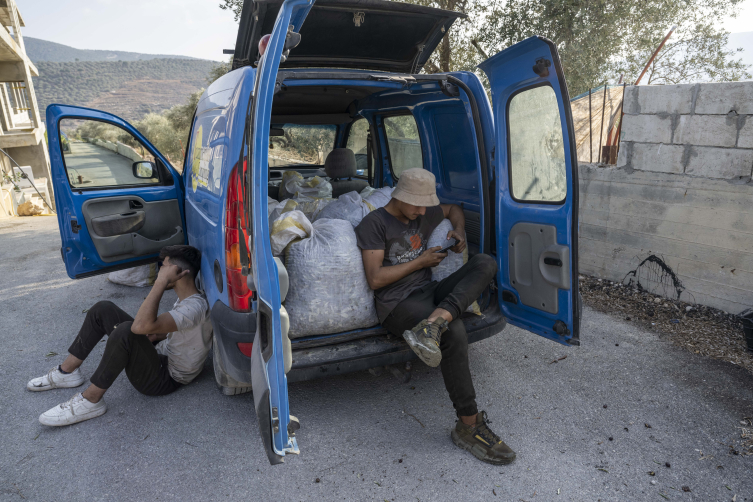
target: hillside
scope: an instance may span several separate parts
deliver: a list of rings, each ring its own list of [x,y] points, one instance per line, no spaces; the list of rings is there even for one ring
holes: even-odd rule
[[[49,103],[58,103],[89,107],[113,113],[127,120],[138,120],[151,111],[158,113],[177,104],[183,104],[190,93],[205,86],[208,73],[215,63],[206,60],[186,59],[150,59],[152,60],[111,62],[103,61],[73,62],[37,62],[40,76],[33,79],[40,110],[43,116]]]
[[[42,61],[52,62],[101,61],[134,61],[158,59],[195,59],[184,56],[149,54],[122,51],[102,50],[90,50],[78,49],[61,44],[30,37],[24,37],[24,42],[27,54],[32,62],[36,63]]]

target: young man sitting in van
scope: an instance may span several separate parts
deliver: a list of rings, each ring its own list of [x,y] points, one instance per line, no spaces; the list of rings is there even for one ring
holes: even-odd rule
[[[89,311],[78,335],[68,350],[69,354],[64,362],[44,375],[28,382],[27,388],[32,391],[44,391],[57,388],[78,387],[86,381],[79,367],[104,336],[108,336],[102,359],[90,380],[91,384],[85,391],[40,415],[39,420],[43,425],[54,426],[69,425],[100,416],[108,410],[102,397],[123,370],[133,386],[141,393],[150,396],[166,395],[189,383],[201,372],[212,341],[212,329],[209,319],[209,308],[205,298],[196,288],[195,279],[200,269],[201,252],[194,247],[181,245],[164,247],[159,254],[163,264],[152,289],[138,311],[134,319],[111,302],[105,301],[97,302]],[[158,308],[164,292],[173,288],[179,298],[171,311],[158,315]]]
[[[465,221],[462,209],[456,205],[440,204],[436,194],[436,182],[433,174],[423,169],[403,170],[389,203],[366,216],[356,229],[358,245],[361,249],[366,276],[370,286],[375,292],[377,314],[382,325],[395,335],[402,335],[413,351],[430,367],[441,366],[444,382],[459,419],[451,435],[453,442],[482,460],[494,464],[509,464],[515,459],[515,454],[488,426],[485,412],[478,412],[469,364],[467,333],[460,317],[492,281],[497,271],[496,261],[488,255],[477,254],[456,272],[439,282],[431,281],[431,267],[438,265],[448,254],[439,252],[443,247],[425,248],[432,231],[447,217],[455,228],[446,237],[457,241],[451,251],[459,253],[465,249],[464,229]]]

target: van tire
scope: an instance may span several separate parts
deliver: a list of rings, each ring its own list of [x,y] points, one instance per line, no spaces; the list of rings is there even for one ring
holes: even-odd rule
[[[212,351],[212,359],[216,385],[223,395],[230,396],[252,392],[252,386],[246,386],[230,377],[223,369],[222,365],[221,356],[218,347],[218,342],[214,336]]]

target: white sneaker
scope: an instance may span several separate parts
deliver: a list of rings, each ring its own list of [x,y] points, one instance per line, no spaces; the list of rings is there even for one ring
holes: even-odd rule
[[[31,391],[44,391],[56,388],[71,388],[81,386],[86,380],[78,367],[73,372],[66,374],[61,372],[57,366],[49,371],[46,375],[30,380],[27,384],[27,389]]]
[[[40,415],[39,420],[41,424],[51,426],[60,426],[69,425],[97,417],[103,415],[107,410],[107,406],[102,398],[98,403],[92,403],[83,397],[79,392],[68,401],[53,408]]]

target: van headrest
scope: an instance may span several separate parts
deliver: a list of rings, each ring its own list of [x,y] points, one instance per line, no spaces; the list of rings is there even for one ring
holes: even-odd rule
[[[357,169],[355,156],[353,151],[347,148],[336,148],[329,153],[325,161],[324,168],[326,175],[333,179],[353,177],[357,175]]]

